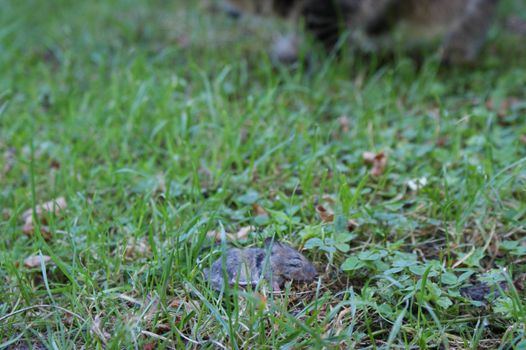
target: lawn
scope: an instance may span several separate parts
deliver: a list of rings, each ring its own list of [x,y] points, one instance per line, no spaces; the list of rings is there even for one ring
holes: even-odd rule
[[[507,25],[511,15],[526,18],[526,3],[504,0],[480,61],[469,67],[440,67],[433,48],[420,63],[400,52],[387,60],[348,54],[336,59],[316,50],[310,67],[274,67],[266,52],[273,35],[285,25],[271,19],[229,19],[208,1],[134,1],[0,0],[0,349],[131,349],[212,348],[245,349],[356,348],[379,349],[526,349],[526,67],[526,35]],[[320,277],[312,284],[287,284],[279,294],[262,285],[257,291],[236,289],[223,296],[213,291],[201,272],[219,257],[225,246],[260,247],[269,236],[289,243],[315,264]],[[227,240],[216,242],[214,234]]]

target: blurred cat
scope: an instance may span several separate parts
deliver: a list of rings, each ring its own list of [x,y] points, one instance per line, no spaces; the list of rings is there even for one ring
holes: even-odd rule
[[[485,42],[486,34],[492,22],[499,0],[227,0],[232,13],[240,14],[245,12],[266,16],[277,15],[298,23],[303,22],[307,30],[328,49],[333,49],[344,32],[349,31],[352,46],[367,46],[374,49],[383,48],[392,44],[392,40],[381,40],[397,31],[402,31],[407,41],[442,35],[442,48],[441,53],[442,61],[449,63],[463,63],[475,60]],[[274,48],[274,56],[280,61],[287,63],[297,57],[298,38],[294,34],[279,39]],[[296,49],[296,57],[290,53]]]

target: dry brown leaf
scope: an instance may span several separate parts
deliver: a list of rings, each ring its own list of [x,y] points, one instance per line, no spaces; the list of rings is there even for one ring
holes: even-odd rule
[[[31,217],[29,217],[24,224],[22,228],[22,232],[27,235],[30,236],[34,235],[35,230],[35,226],[34,225]],[[48,226],[42,225],[40,227],[40,232],[45,241],[49,241],[52,239],[52,235],[50,230]]]
[[[108,340],[111,336],[108,332],[104,331],[101,327],[101,320],[100,315],[96,315],[91,325],[90,330],[93,333],[98,336],[98,338],[102,341],[104,345],[106,345]]]
[[[336,334],[338,334],[342,332],[347,326],[346,322],[343,322],[344,317],[348,315],[352,311],[351,308],[343,308],[342,311],[341,310],[336,318],[335,327],[336,325]]]
[[[4,166],[2,170],[3,174],[5,174],[9,173],[14,166],[16,162],[16,149],[14,148],[9,148],[5,151],[4,156]]]
[[[334,218],[334,214],[332,211],[332,210],[326,208],[322,205],[321,204],[316,206],[316,211],[324,223],[329,223],[333,222]]]
[[[362,154],[363,159],[366,164],[373,164],[376,154],[373,152],[365,151],[367,152],[363,152],[363,156]]]
[[[436,143],[435,143],[437,147],[443,147],[447,145],[448,141],[447,137],[443,136],[441,136],[437,138]]]
[[[60,169],[61,165],[59,161],[55,159],[52,159],[50,163],[50,168],[56,170]]]
[[[506,121],[502,119],[507,116],[509,113],[517,104],[521,102],[519,98],[515,96],[510,96],[497,103],[492,99],[488,99],[486,102],[486,108],[497,113],[500,122],[505,123]]]
[[[55,199],[36,206],[35,210],[37,217],[41,220],[43,225],[40,226],[40,231],[44,239],[48,241],[52,238],[51,232],[47,226],[45,226],[46,222],[45,215],[49,213],[53,213],[57,215],[68,206],[64,197],[60,197]],[[33,210],[32,208],[25,211],[22,215],[24,221],[24,225],[22,227],[22,232],[25,234],[30,236],[34,234],[35,229],[35,225],[33,221]]]
[[[326,206],[321,205],[317,205],[315,209],[318,214],[324,223],[332,223],[334,220],[334,216],[335,218],[333,211],[329,208],[324,207]],[[357,222],[355,220],[349,219],[347,223],[347,228],[349,232],[351,232],[356,228],[359,226]]]
[[[157,349],[157,342],[153,341],[155,342],[151,342],[147,343],[143,346],[143,350],[153,350]]]
[[[147,237],[142,237],[141,239],[137,239],[133,236],[128,243],[126,247],[125,254],[127,258],[134,259],[141,257],[148,256],[151,252],[151,248],[148,241]]]
[[[372,164],[372,167],[370,171],[371,176],[377,177],[383,174],[385,170],[387,163],[387,156],[383,151],[378,153],[368,152],[363,152],[363,159],[366,164]]]
[[[51,257],[47,256],[35,255],[34,256],[30,256],[24,260],[24,265],[29,268],[33,268],[40,267],[42,261],[45,263],[51,261]]]
[[[212,239],[216,241],[220,241],[221,239],[221,231],[215,230],[211,230],[207,232],[207,238]],[[229,234],[224,234],[227,235]]]
[[[156,325],[156,333],[159,334],[167,333],[167,332],[171,331],[171,327],[169,324],[165,323],[160,323]]]
[[[171,308],[176,308],[174,309],[183,308],[187,314],[198,309],[194,306],[200,304],[200,302],[198,301],[194,301],[192,302],[175,298],[169,302],[168,305]]]
[[[524,292],[526,289],[526,273],[523,273],[518,276],[514,282],[514,285],[519,292]]]
[[[179,307],[179,306],[184,302],[179,299],[175,298],[173,299],[168,303],[168,307],[175,308]]]
[[[235,240],[242,240],[247,238],[250,232],[254,231],[256,227],[252,226],[245,226],[241,228],[237,231],[237,233],[231,237]]]
[[[348,133],[350,130],[350,119],[346,116],[345,115],[338,118],[338,123],[341,129],[342,133]]]
[[[3,220],[7,221],[8,220],[11,218],[13,213],[11,209],[5,208],[2,211],[2,216]]]
[[[247,238],[250,232],[251,232],[255,230],[255,226],[244,226],[239,229],[236,233],[225,233],[225,235],[227,239],[232,241],[237,240],[242,240]],[[221,231],[216,230],[212,230],[207,232],[207,237],[214,240],[219,241],[221,240]]]
[[[68,206],[64,197],[59,197],[55,199],[38,205],[37,205],[35,209],[36,210],[36,214],[41,220],[44,215],[52,212],[57,215]],[[27,210],[22,214],[23,219],[27,222],[28,218],[32,218],[33,209],[31,208]]]
[[[260,205],[256,203],[255,202],[252,206],[253,212],[255,216],[260,216],[267,217],[269,216],[267,211]]]
[[[322,197],[322,201],[332,206],[336,204],[336,200],[333,195],[324,194]]]
[[[143,320],[147,321],[149,324],[159,312],[160,308],[160,300],[158,297],[154,296],[154,300],[152,302],[152,299],[149,295],[146,299],[145,304],[150,304],[150,306],[146,314],[144,315]]]
[[[63,325],[72,326],[75,319],[73,315],[69,313],[65,312],[62,317],[62,322],[65,324]]]
[[[26,221],[24,224],[22,228],[22,232],[27,235],[33,235],[34,231],[34,226],[32,222],[32,220],[28,221],[30,222]]]

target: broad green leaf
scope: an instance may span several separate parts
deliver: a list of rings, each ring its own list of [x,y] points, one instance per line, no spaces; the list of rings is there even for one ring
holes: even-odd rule
[[[365,266],[365,264],[359,259],[355,256],[354,256],[347,258],[345,262],[342,264],[341,269],[345,271],[350,271],[357,270]]]
[[[448,309],[453,303],[448,297],[444,296],[443,296],[436,300],[436,304],[443,308],[444,309]]]
[[[458,283],[458,279],[455,274],[454,274],[450,272],[446,272],[441,275],[441,282],[445,284],[452,285],[456,284]]]
[[[378,260],[387,255],[387,251],[383,250],[377,251],[372,251],[368,250],[359,253],[358,256],[359,259],[365,261],[373,261]]]
[[[246,194],[239,196],[237,199],[240,203],[248,205],[254,204],[258,199],[259,198],[259,194],[258,192],[253,190],[249,190]]]

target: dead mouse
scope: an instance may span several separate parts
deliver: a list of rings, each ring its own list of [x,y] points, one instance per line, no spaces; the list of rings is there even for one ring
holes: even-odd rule
[[[228,249],[223,256],[215,261],[210,269],[204,269],[204,273],[214,289],[219,291],[223,289],[224,285],[224,276],[228,277],[228,284],[231,286],[237,284],[243,287],[248,285],[255,286],[263,277],[270,283],[274,291],[279,291],[281,286],[288,280],[300,281],[304,281],[308,282],[313,281],[317,274],[316,269],[305,256],[286,244],[269,238],[265,242],[265,248],[248,248],[244,249],[232,248]]]

